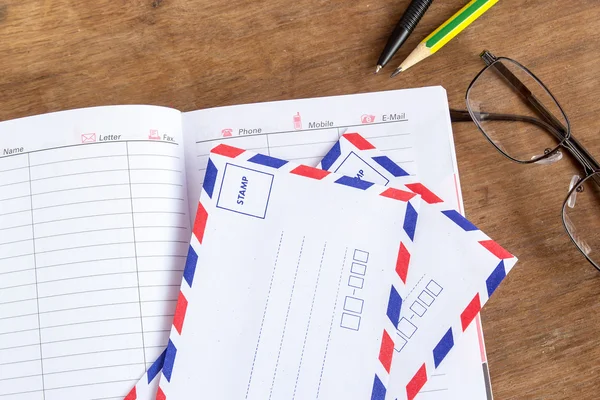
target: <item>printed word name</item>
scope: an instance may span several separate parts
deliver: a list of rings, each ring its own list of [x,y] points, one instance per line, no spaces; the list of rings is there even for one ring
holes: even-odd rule
[[[360,169],[362,170],[359,170],[356,176],[357,179],[362,179],[364,176],[364,170]]]
[[[258,134],[262,133],[262,129],[260,128],[249,128],[251,129],[240,128],[238,132],[239,135],[245,135]]]
[[[382,116],[382,121],[386,122],[389,121],[398,121],[405,120],[406,118],[406,114],[404,113],[397,114],[393,113],[395,114],[386,114]]]
[[[311,129],[320,128],[333,127],[334,125],[332,121],[321,121],[319,122],[309,122],[308,126],[310,130]]]
[[[120,140],[121,136],[122,135],[99,135],[99,139],[101,142],[104,141],[115,141]]]
[[[237,204],[239,205],[243,205],[246,193],[248,182],[247,176],[243,176],[242,179],[241,183],[240,190],[238,193]]]
[[[13,149],[7,148],[3,149],[3,153],[2,154],[3,156],[16,154],[21,153],[23,153],[24,149],[25,148],[21,147],[19,148],[11,148]]]

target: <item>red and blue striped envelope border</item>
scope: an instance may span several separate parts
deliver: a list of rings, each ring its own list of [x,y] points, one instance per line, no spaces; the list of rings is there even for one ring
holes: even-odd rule
[[[435,369],[439,367],[442,362],[454,346],[454,338],[463,333],[475,319],[481,309],[506,276],[518,259],[486,235],[457,211],[452,209],[444,209],[443,200],[423,184],[417,182],[404,184],[406,188],[421,196],[422,201],[431,205],[438,205],[442,214],[453,222],[458,234],[468,235],[469,239],[475,241],[496,257],[498,264],[493,266],[493,270],[486,280],[476,292],[460,314],[440,339],[436,346],[428,353],[426,358],[420,367],[405,386],[407,399],[414,399]],[[348,146],[358,153],[374,161],[373,165],[378,165],[394,177],[402,177],[410,175],[381,152],[372,144],[358,133],[346,133],[332,148],[325,156],[319,166],[326,170],[333,167],[347,151],[343,146]],[[394,346],[393,336],[388,336],[388,332],[384,332],[381,349],[380,360],[386,367],[389,362],[389,354],[393,354]],[[376,375],[371,400],[384,400],[387,392],[387,387]],[[387,313],[395,328],[398,324],[399,315]],[[408,270],[402,268],[403,263],[399,261],[400,273],[405,283]],[[411,258],[409,253],[403,253],[401,248],[398,259]],[[402,298],[393,301],[402,304]]]
[[[345,186],[353,190],[372,191],[384,197],[405,203],[406,209],[403,227],[405,239],[398,244],[398,257],[395,268],[396,273],[390,287],[389,301],[385,312],[389,320],[388,326],[383,333],[380,353],[378,355],[382,367],[375,374],[375,381],[387,385],[391,368],[393,352],[393,341],[390,348],[391,336],[395,329],[393,321],[399,317],[402,303],[400,294],[404,294],[405,281],[410,261],[410,252],[417,227],[419,199],[418,193],[392,188],[387,188],[355,178],[334,174],[324,170],[304,165],[293,164],[281,159],[251,152],[224,144],[220,144],[211,150],[211,154],[248,162],[283,171],[306,178]],[[127,396],[124,400],[148,399],[140,395],[148,392],[161,370],[160,383],[156,395],[156,400],[166,400],[171,379],[175,368],[179,341],[184,332],[185,317],[196,270],[206,227],[210,216],[204,204],[213,199],[218,171],[214,162],[209,158],[204,180],[202,193],[199,201],[181,287],[176,307],[170,339],[165,352]]]

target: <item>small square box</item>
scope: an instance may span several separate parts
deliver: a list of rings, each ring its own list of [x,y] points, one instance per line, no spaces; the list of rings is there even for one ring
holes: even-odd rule
[[[433,295],[437,297],[441,292],[444,289],[434,281],[432,279],[427,285],[426,287],[428,291],[432,293]]]
[[[348,286],[359,289],[361,289],[363,288],[364,280],[363,278],[358,277],[350,275],[349,277]]]
[[[410,308],[416,314],[420,317],[422,317],[425,313],[427,310],[427,308],[417,301],[414,301]]]
[[[352,314],[344,313],[343,312],[340,327],[348,329],[358,331],[360,326],[360,321],[361,317]]]
[[[428,306],[431,306],[433,303],[435,299],[430,293],[426,291],[422,291],[418,298],[423,303]]]
[[[414,334],[417,330],[417,327],[413,324],[407,319],[406,318],[402,318],[399,323],[398,326],[398,331],[404,335],[405,337],[410,339]]]
[[[363,305],[364,301],[361,299],[348,296],[345,299],[344,306],[344,310],[360,314],[362,313]]]
[[[353,256],[354,261],[362,262],[363,263],[367,263],[368,261],[369,254],[368,252],[356,249],[354,252],[354,258]]]
[[[405,346],[408,342],[406,339],[398,334],[396,335],[396,340],[394,348],[396,352],[400,352]]]
[[[366,272],[366,265],[358,263],[352,263],[351,270],[352,273],[359,275],[364,276]]]

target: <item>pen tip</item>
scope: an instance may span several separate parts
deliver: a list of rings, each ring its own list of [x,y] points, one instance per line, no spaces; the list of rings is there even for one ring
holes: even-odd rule
[[[393,78],[395,77],[402,72],[402,68],[400,67],[398,67],[391,75],[390,77]]]
[[[377,65],[376,67],[375,74],[379,73],[382,68],[382,67],[381,65]]]

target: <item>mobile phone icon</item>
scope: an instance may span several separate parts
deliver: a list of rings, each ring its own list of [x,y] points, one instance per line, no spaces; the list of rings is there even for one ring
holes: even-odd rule
[[[302,128],[302,122],[300,113],[298,112],[297,114],[293,116],[294,128],[296,130],[301,130]]]

